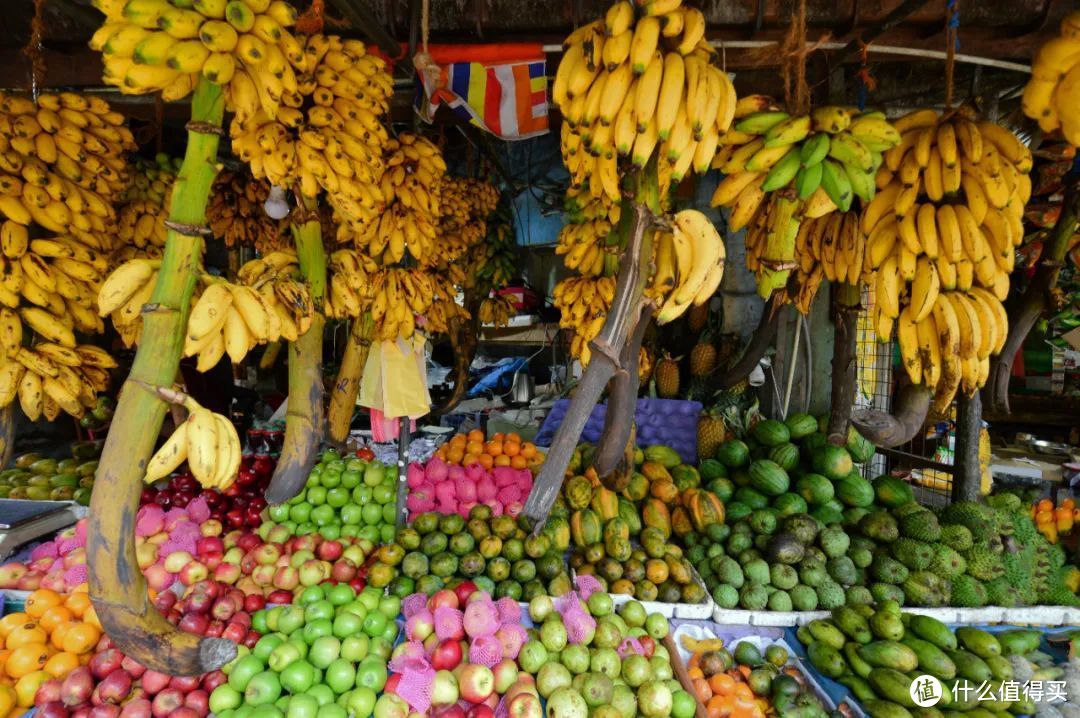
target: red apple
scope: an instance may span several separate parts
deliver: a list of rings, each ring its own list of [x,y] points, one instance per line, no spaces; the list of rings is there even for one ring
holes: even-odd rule
[[[195,711],[201,718],[209,713],[208,702],[209,695],[205,690],[197,689],[190,692],[185,696],[184,703],[185,707],[189,708]]]
[[[459,605],[464,606],[472,594],[478,590],[476,585],[474,582],[465,580],[452,589],[453,590],[458,600]]]
[[[543,712],[539,698],[531,693],[527,692],[521,692],[516,695],[510,701],[508,705],[508,711],[511,718],[543,718]]]
[[[638,638],[643,650],[643,655],[647,658],[651,658],[655,651],[655,640],[650,636],[645,635]]]
[[[29,591],[33,591],[39,588],[44,575],[37,572],[28,572],[20,577],[16,582],[15,588],[19,590]]]
[[[201,556],[211,552],[219,552],[224,553],[225,549],[224,544],[221,538],[217,536],[205,536],[196,541],[196,554]]]
[[[355,578],[357,574],[357,565],[348,559],[342,558],[334,563],[331,569],[331,576],[335,581],[347,583]],[[320,548],[326,545],[325,542]]]
[[[58,679],[54,678],[44,682],[39,686],[34,699],[36,704],[55,702],[62,702],[62,681]]]
[[[243,608],[243,610],[249,613],[254,613],[265,608],[266,602],[262,596],[256,595],[250,595],[245,597]]]
[[[467,714],[467,718],[494,718],[495,714],[494,710],[489,706],[482,703],[471,707]]]
[[[209,624],[209,619],[205,614],[197,613],[185,613],[177,626],[183,631],[200,635],[204,634]]]
[[[213,605],[210,612],[214,619],[225,622],[229,620],[239,609],[235,600],[229,596],[224,596],[217,599]]]
[[[447,706],[457,702],[459,694],[457,682],[453,674],[448,670],[438,670],[435,675],[434,682],[432,686],[432,704],[436,706]]]
[[[224,562],[239,566],[246,552],[236,545],[227,548],[223,557]]]
[[[383,691],[384,693],[396,695],[397,688],[402,678],[402,674],[394,673],[389,676],[384,686]]]
[[[88,718],[118,718],[121,710],[118,705],[107,703],[101,703],[103,704],[93,706],[88,713]]]
[[[226,625],[221,621],[217,620],[213,620],[209,622],[206,630],[203,635],[209,637],[216,638],[221,636]]]
[[[466,713],[464,709],[461,705],[455,703],[440,708],[435,712],[433,718],[466,718]]]
[[[71,718],[88,718],[90,713],[91,706],[85,705],[75,709],[71,713]]]
[[[274,590],[265,598],[268,604],[282,605],[291,603],[294,597],[292,592],[287,590]]]
[[[169,687],[174,688],[185,694],[197,689],[200,685],[200,677],[196,676],[175,676],[170,679]]]
[[[114,648],[113,648],[94,654],[90,660],[88,666],[94,678],[100,681],[110,674],[114,671],[120,668],[124,656],[120,651]]]
[[[122,659],[121,668],[128,672],[134,679],[140,678],[147,670],[143,665],[133,658],[126,656]]]
[[[143,697],[131,700],[123,705],[119,718],[151,718],[151,701]]]
[[[502,695],[518,680],[519,674],[519,668],[514,660],[507,658],[502,661],[492,668],[494,680],[494,689],[497,694]]]
[[[274,565],[282,553],[282,547],[276,543],[266,543],[253,550],[257,563],[264,565]]]
[[[209,575],[209,571],[206,565],[199,561],[193,560],[183,566],[178,575],[180,582],[188,586],[207,579]]]
[[[466,664],[462,669],[458,678],[459,689],[461,697],[472,703],[480,703],[489,697],[494,692],[494,676],[492,670],[485,666],[477,664]]]
[[[262,542],[260,538],[255,534],[250,532],[244,532],[237,541],[237,545],[246,551],[251,550],[259,546]]]
[[[324,579],[323,562],[315,560],[304,561],[299,570],[299,576],[300,584],[304,586],[313,586],[321,583]]]
[[[235,584],[241,578],[242,574],[240,566],[236,564],[227,562],[222,562],[213,569],[213,576],[214,580],[229,584]]]
[[[228,678],[222,671],[218,670],[209,673],[204,676],[201,683],[202,689],[208,693],[212,693],[217,687],[226,682],[227,682]]]
[[[123,669],[119,669],[112,672],[103,680],[99,684],[96,689],[102,701],[108,703],[118,704],[127,698],[132,686],[132,676]]]
[[[42,702],[39,698],[35,698],[35,707],[36,705],[35,716],[42,718],[68,718],[68,709],[59,701]]]
[[[223,527],[221,521],[213,518],[209,518],[200,525],[200,534],[205,537],[218,537],[221,535]]]
[[[462,649],[459,641],[451,638],[442,641],[438,643],[431,658],[432,667],[437,670],[450,670],[456,667],[461,663],[462,657]]]
[[[220,637],[227,639],[235,643],[239,643],[243,641],[248,629],[241,624],[234,622],[230,622],[223,630]]]
[[[224,555],[222,551],[212,551],[200,555],[200,560],[206,567],[209,573],[212,575],[216,568],[222,564]]]
[[[255,584],[262,587],[267,587],[272,585],[276,569],[274,565],[268,565],[260,564],[255,566],[251,574],[251,577]]]
[[[296,588],[299,584],[299,573],[297,569],[290,566],[280,567],[275,571],[272,584],[277,588],[290,591]]]
[[[333,540],[329,540],[319,544],[316,554],[319,559],[332,562],[341,557],[344,547],[339,541]]]
[[[141,686],[147,695],[154,696],[168,687],[171,679],[169,675],[152,670],[146,670],[141,679]]]
[[[459,608],[461,605],[455,592],[449,589],[442,589],[435,592],[429,600],[429,607],[433,612],[437,608],[443,606],[454,608]]]
[[[172,688],[166,688],[157,694],[152,701],[152,711],[154,718],[168,718],[183,705],[184,696],[180,691]]]
[[[251,575],[255,568],[259,565],[255,557],[254,551],[248,550],[244,555],[240,562],[241,571],[246,575]]]

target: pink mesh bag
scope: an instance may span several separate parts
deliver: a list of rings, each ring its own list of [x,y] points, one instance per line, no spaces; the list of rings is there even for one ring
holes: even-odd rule
[[[644,655],[644,648],[636,637],[626,637],[617,648],[617,652],[621,659],[624,659],[630,655],[635,654]]]
[[[469,663],[481,665],[491,668],[498,664],[503,658],[502,643],[493,635],[483,635],[472,639],[469,651]]]
[[[59,554],[57,541],[48,541],[39,545],[32,550],[30,556],[31,561],[45,558],[57,558]]]
[[[64,576],[66,582],[69,588],[88,582],[88,568],[86,564],[79,564],[67,570]]]
[[[520,623],[506,623],[501,626],[495,635],[501,644],[504,658],[516,659],[519,653],[521,648],[528,639],[528,635],[526,630]]]
[[[497,600],[495,604],[497,610],[500,623],[505,624],[510,623],[519,624],[521,620],[521,608],[517,601],[509,597],[504,597]]]
[[[572,592],[556,600],[556,609],[562,617],[567,633],[568,642],[576,644],[585,642],[595,633],[596,623],[594,618],[582,609],[578,595]]]
[[[471,601],[465,606],[463,620],[463,627],[470,638],[493,634],[499,627],[500,621],[497,609],[495,605],[488,596],[484,596]]]
[[[602,586],[594,576],[585,574],[576,576],[576,588],[582,600],[587,600],[595,592],[602,590]]]
[[[415,593],[406,597],[402,602],[402,607],[403,613],[406,619],[425,608],[428,598],[424,593]]]
[[[463,614],[460,610],[445,606],[435,608],[434,615],[435,632],[441,641],[450,638],[455,638],[459,636],[463,633]]]
[[[400,657],[390,662],[389,667],[392,671],[401,675],[401,679],[397,686],[396,693],[409,704],[412,709],[420,713],[426,713],[431,705],[431,696],[435,672],[425,658],[405,657]]]
[[[508,703],[505,696],[501,696],[495,709],[494,714],[495,718],[509,718]]]
[[[203,497],[198,497],[188,503],[186,507],[187,513],[194,522],[201,524],[210,518],[211,514],[207,501]]]

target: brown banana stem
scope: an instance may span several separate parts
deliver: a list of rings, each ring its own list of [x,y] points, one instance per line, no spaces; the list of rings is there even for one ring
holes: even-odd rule
[[[347,440],[358,393],[365,365],[368,357],[374,326],[370,313],[366,313],[353,320],[338,374],[331,389],[327,423],[329,440],[342,447]]]
[[[186,236],[169,229],[158,279],[149,303],[142,308],[143,333],[131,372],[120,392],[118,404],[97,471],[91,505],[87,541],[90,595],[102,626],[119,650],[148,668],[173,675],[197,675],[218,669],[236,655],[236,646],[226,639],[202,637],[176,629],[154,607],[147,596],[147,585],[137,563],[135,549],[135,523],[145,466],[150,458],[168,406],[160,397],[131,382],[159,386],[172,384],[177,374],[189,308],[201,262],[202,239],[198,236]],[[185,156],[174,185],[169,219],[176,225],[204,226],[206,204],[217,167],[218,133],[197,131],[203,127],[220,127],[224,109],[222,88],[201,77],[192,101],[192,122],[203,123],[190,128]]]
[[[324,431],[324,387],[322,375],[323,330],[325,319],[321,314],[326,283],[326,261],[315,199],[301,197],[308,220],[301,224],[292,226],[301,272],[309,285],[315,307],[314,317],[307,332],[290,344],[288,360],[289,389],[285,436],[280,457],[265,495],[268,503],[277,504],[292,498],[303,488],[317,458]]]
[[[742,355],[724,374],[718,383],[720,389],[729,390],[744,381],[758,364],[765,353],[772,344],[778,331],[780,310],[782,306],[779,301],[778,296],[775,292],[770,297],[764,308],[758,324],[751,336]]]
[[[982,415],[981,396],[977,391],[970,397],[960,392],[956,399],[957,403],[956,439],[953,466],[954,466],[952,496],[954,501],[972,501],[978,499],[982,475],[979,459],[979,447],[982,424]]]
[[[834,311],[833,316],[835,329],[832,365],[831,392],[831,405],[826,437],[831,445],[843,446],[847,442],[850,419],[856,391],[856,342],[858,311],[860,300],[860,291],[858,285],[843,284],[835,286],[833,300]]]
[[[925,386],[903,383],[898,391],[892,414],[878,410],[860,408],[852,410],[850,417],[851,422],[863,437],[876,446],[887,448],[897,447],[911,441],[920,430],[925,422],[933,397],[934,391]]]
[[[1051,234],[1047,239],[1035,273],[1026,291],[1021,296],[1014,296],[1008,308],[1008,335],[1001,352],[992,361],[986,392],[988,409],[996,412],[1009,413],[1009,389],[1013,363],[1026,338],[1041,316],[1052,303],[1052,292],[1057,285],[1059,274],[1072,238],[1080,228],[1080,180],[1074,179],[1066,189],[1061,213]]]
[[[16,437],[16,433],[14,417],[14,402],[0,409],[0,466],[7,466],[10,461],[13,454]]]
[[[621,490],[626,486],[617,486],[621,480],[629,481],[629,474],[618,470],[625,462],[629,438],[633,432],[637,398],[640,381],[638,367],[641,345],[648,326],[651,322],[651,311],[646,307],[638,317],[631,336],[620,355],[620,367],[610,383],[605,421],[593,462],[594,468],[606,487],[615,490]]]
[[[439,417],[447,414],[457,407],[465,397],[468,389],[469,371],[477,350],[480,327],[479,312],[479,302],[472,303],[466,298],[466,306],[470,312],[470,319],[463,321],[454,316],[449,323],[449,338],[454,356],[454,366],[453,371],[454,387],[449,398],[430,412],[430,416]]]

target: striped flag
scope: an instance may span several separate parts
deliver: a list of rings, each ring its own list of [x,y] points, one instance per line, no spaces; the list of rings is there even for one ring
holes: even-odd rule
[[[532,137],[548,132],[548,114],[546,61],[541,44],[498,44],[494,45],[431,45],[428,52],[439,68],[438,83],[432,83],[425,73],[418,73],[420,86],[415,103],[417,111],[425,121],[431,123],[438,108],[444,106],[461,118],[503,139],[514,140]]]

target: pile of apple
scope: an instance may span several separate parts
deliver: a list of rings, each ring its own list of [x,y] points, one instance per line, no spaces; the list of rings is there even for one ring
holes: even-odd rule
[[[401,611],[401,601],[370,587],[358,593],[347,584],[313,586],[306,589],[295,604],[270,608],[253,615],[253,628],[267,632],[250,651],[242,647],[237,658],[223,669],[228,679],[209,696],[209,709],[219,718],[250,715],[265,718],[365,718],[373,713],[377,696],[387,683],[387,662],[399,630],[395,619]]]
[[[197,542],[195,553],[181,570],[180,581],[187,584],[186,578],[209,575],[215,580],[235,586],[245,594],[265,596],[269,603],[278,604],[291,603],[295,594],[326,581],[349,584],[357,591],[364,587],[364,566],[367,559],[375,550],[374,544],[365,539],[345,537],[330,541],[317,533],[293,537],[285,526],[264,523],[257,533],[235,530],[221,536],[205,536]]]
[[[116,648],[107,636],[103,636],[89,662],[76,668],[61,679],[48,680],[39,687],[34,702],[39,718],[205,718],[210,712],[209,699],[212,692],[226,680],[224,673],[218,670],[198,677],[174,677],[148,669]],[[256,646],[260,635],[252,629],[252,612],[261,610],[265,604],[260,596],[244,596],[239,590],[211,581],[204,581],[193,586],[188,596],[181,600],[169,590],[155,596],[154,605],[174,624],[186,631],[207,636],[228,638],[243,646]]]
[[[449,464],[436,455],[425,464],[413,463],[408,466],[407,477],[409,493],[405,501],[411,515],[433,511],[442,514],[458,514],[467,518],[470,510],[478,504],[490,506],[495,517],[504,513],[516,517],[521,511],[533,485],[533,475],[528,468],[517,469],[506,466],[496,466],[489,470],[475,462],[466,467]]]
[[[404,700],[410,713],[448,718],[493,718],[501,697],[509,705],[519,693],[534,697],[517,699],[519,704],[534,702],[538,711],[540,704],[528,675],[523,680],[515,659],[527,638],[520,605],[511,598],[494,599],[471,582],[461,582],[453,590],[443,589],[428,597],[424,594],[415,594],[404,599],[405,641],[395,649],[390,665],[393,672],[387,682],[381,710],[398,710]],[[417,692],[415,683],[428,680],[427,690]],[[510,715],[530,715],[528,710],[512,711]]]
[[[210,518],[231,529],[256,528],[263,522],[262,513],[267,504],[263,496],[277,462],[272,458],[262,455],[245,455],[242,459],[236,481],[223,491],[215,489],[204,489],[188,471],[171,476],[164,485],[150,486],[143,489],[140,501],[141,505],[155,504],[167,509],[175,507],[183,508],[198,497],[203,498],[210,510]]]
[[[285,504],[269,506],[264,513],[264,519],[286,528],[290,534],[301,536],[317,533],[327,539],[362,538],[374,544],[391,543],[395,537],[397,478],[394,470],[377,461],[368,461],[358,458],[343,458],[334,449],[322,453],[320,462],[312,469],[304,489]]]

